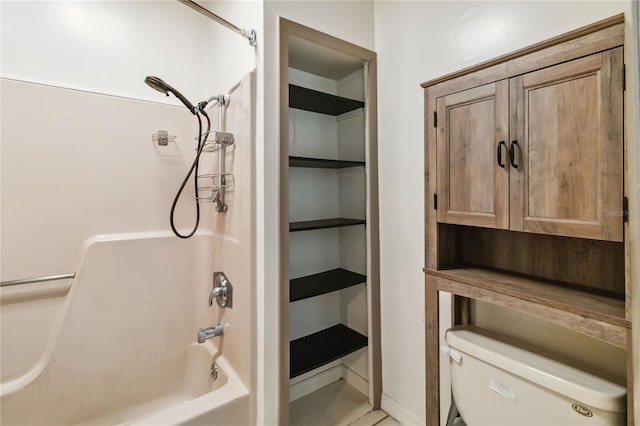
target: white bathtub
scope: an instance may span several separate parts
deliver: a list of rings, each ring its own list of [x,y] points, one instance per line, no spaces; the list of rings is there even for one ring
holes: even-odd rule
[[[113,412],[104,417],[87,419],[77,425],[207,425],[212,426],[249,425],[249,391],[242,383],[229,364],[223,356],[215,357],[216,350],[210,342],[203,344],[193,343],[189,349],[185,364],[179,367],[181,380],[169,384],[165,389],[149,389],[149,398],[132,405],[123,400],[118,405],[122,408],[117,412]],[[215,381],[209,373],[213,361],[218,366],[218,374]]]
[[[46,404],[34,404],[27,413],[24,409],[31,401],[9,395],[3,398],[2,425],[64,424],[87,425],[168,425],[246,426],[250,424],[250,407],[249,392],[224,356],[215,357],[216,349],[209,341],[204,344],[193,343],[189,348],[184,364],[177,366],[172,372],[158,371],[159,376],[168,375],[166,386],[148,386],[146,392],[139,392],[145,386],[137,386],[135,401],[131,399],[128,393],[112,393],[105,407],[92,407],[93,416],[87,416],[87,411],[73,405],[53,407]],[[217,380],[213,380],[209,372],[214,360],[218,368]],[[104,383],[107,387],[113,384]]]
[[[218,377],[214,382],[209,373],[212,360],[211,346],[208,341],[205,345],[192,344],[192,352],[185,376],[184,388],[172,396],[173,401],[166,403],[154,409],[154,414],[126,424],[141,425],[200,425],[223,426],[232,425],[245,426],[250,424],[249,401],[249,391],[244,385],[224,357],[215,358],[215,362],[218,367]]]
[[[173,425],[245,426],[250,424],[249,399],[249,391],[223,356],[215,358],[215,362],[218,368],[218,375],[215,382],[209,373],[214,358],[214,347],[208,342],[204,344],[192,343],[180,388],[170,389],[158,400],[129,409],[121,418],[106,422],[91,420],[90,424]]]
[[[161,235],[136,235],[135,238],[103,238],[90,243],[73,284],[63,288],[59,315],[46,317],[52,324],[47,328],[41,313],[41,304],[51,299],[28,286],[9,290],[24,292],[21,297],[7,295],[0,291],[3,318],[10,319],[2,322],[2,352],[11,355],[2,359],[2,369],[7,371],[0,385],[0,422],[1,426],[124,425],[176,425],[245,426],[251,424],[251,409],[246,364],[240,343],[247,340],[239,314],[246,305],[241,280],[236,284],[238,300],[233,309],[223,312],[207,304],[213,270],[211,259],[216,238],[206,235],[196,236],[187,244],[173,237]],[[197,328],[219,323],[225,323],[225,334],[201,344],[195,343]],[[20,355],[34,349],[27,339],[34,335],[45,343],[35,347],[40,352],[24,356]],[[210,379],[209,370],[214,359],[220,370],[216,381]],[[11,317],[6,314],[24,312],[34,312],[34,317]],[[165,262],[184,255],[190,262]],[[241,275],[230,267],[236,277]]]

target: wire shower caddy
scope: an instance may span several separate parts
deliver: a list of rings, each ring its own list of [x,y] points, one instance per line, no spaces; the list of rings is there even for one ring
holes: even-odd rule
[[[212,130],[204,133],[198,139],[207,141],[202,149],[202,153],[216,153],[217,157],[217,167],[218,169],[216,173],[205,173],[197,176],[197,195],[196,199],[198,203],[217,203],[215,208],[217,212],[226,212],[228,207],[225,201],[225,192],[232,190],[234,182],[234,178],[233,174],[224,172],[224,158],[226,148],[234,144],[235,140],[233,133]]]

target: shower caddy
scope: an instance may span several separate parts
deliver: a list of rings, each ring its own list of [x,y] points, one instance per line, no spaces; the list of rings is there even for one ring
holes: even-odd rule
[[[226,94],[222,94],[214,97],[218,111],[218,131],[211,130],[194,139],[199,140],[205,140],[204,145],[202,148],[202,153],[213,153],[216,157],[216,171],[213,173],[202,173],[197,176],[197,203],[215,203],[215,209],[219,214],[228,211],[228,206],[225,201],[225,193],[232,190],[234,178],[233,174],[225,172],[225,161],[226,149],[234,144],[235,140],[233,133],[223,131],[224,125],[224,111],[230,100],[230,95]]]
[[[197,194],[196,201],[199,203],[216,203],[215,210],[220,213],[228,211],[228,206],[225,201],[225,194],[233,189],[234,177],[232,173],[227,173],[225,169],[225,161],[226,149],[235,143],[235,138],[233,133],[227,132],[221,130],[210,130],[194,138],[196,142],[203,140],[202,154],[207,154],[211,153],[216,155],[215,161],[216,167],[216,171],[209,173],[201,173],[197,175]],[[166,130],[159,130],[152,135],[152,141],[159,147],[165,147],[176,143],[176,135],[169,135]],[[223,112],[230,99],[230,95],[224,94],[213,98],[217,101],[218,115],[218,129],[223,128]],[[197,152],[199,148],[196,143],[194,150]]]

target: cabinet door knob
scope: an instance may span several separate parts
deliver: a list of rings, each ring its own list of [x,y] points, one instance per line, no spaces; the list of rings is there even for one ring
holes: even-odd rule
[[[503,145],[506,149],[506,145],[505,141],[500,141],[497,148],[497,161],[499,166],[503,168],[505,167],[505,163],[503,162],[502,153],[503,150],[502,149]]]
[[[517,140],[513,140],[511,143],[509,150],[510,163],[512,167],[517,169],[519,167],[518,166],[515,161],[516,159],[516,147],[518,144]]]

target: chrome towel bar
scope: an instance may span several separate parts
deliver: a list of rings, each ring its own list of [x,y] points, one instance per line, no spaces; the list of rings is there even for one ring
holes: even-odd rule
[[[22,279],[16,280],[4,281],[0,282],[0,287],[11,286],[26,284],[37,283],[46,281],[50,281],[67,279],[71,279],[75,278],[75,273],[69,273],[71,274],[66,274],[46,276],[31,278]]]

